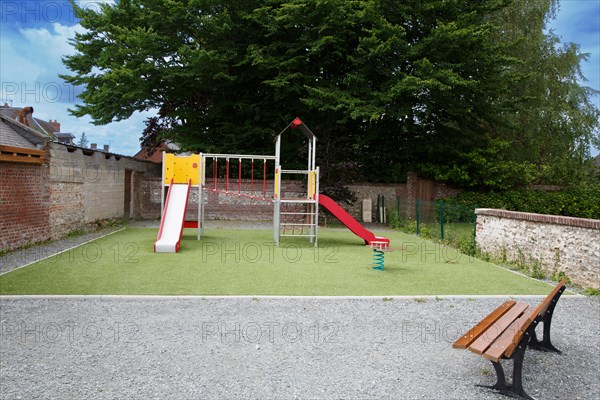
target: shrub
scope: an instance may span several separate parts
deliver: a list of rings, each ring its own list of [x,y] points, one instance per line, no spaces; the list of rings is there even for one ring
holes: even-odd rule
[[[549,192],[527,189],[485,193],[475,192],[463,192],[451,197],[444,199],[447,222],[460,221],[468,221],[468,210],[474,207],[503,209],[515,211],[596,219],[600,219],[600,184],[587,187],[573,187],[554,192]]]

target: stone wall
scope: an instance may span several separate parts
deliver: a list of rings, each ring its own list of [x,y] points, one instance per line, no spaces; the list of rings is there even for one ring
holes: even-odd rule
[[[58,238],[74,230],[82,229],[100,220],[120,219],[126,216],[143,218],[143,212],[148,208],[144,203],[147,198],[135,194],[135,188],[142,188],[144,179],[157,179],[161,174],[161,168],[158,164],[98,151],[85,150],[52,142],[50,146],[50,177],[49,184],[50,202],[49,219],[52,238]],[[129,190],[130,200],[129,204],[125,204],[126,190]],[[127,175],[129,182],[124,181]]]
[[[413,219],[416,218],[416,199],[427,203],[421,206],[427,208],[421,213],[422,218],[425,214],[433,212],[433,202],[437,199],[441,199],[452,196],[461,192],[463,190],[451,186],[445,183],[436,182],[432,180],[419,178],[416,173],[407,173],[407,183],[398,185],[396,195],[400,199],[401,207],[401,212],[405,218]]]
[[[41,165],[13,162],[0,162],[0,250],[4,251],[16,249],[25,245],[44,241],[49,239],[49,227],[48,214],[49,206],[48,181],[48,164]]]
[[[135,219],[160,219],[161,215],[161,176],[156,177],[147,177],[140,181],[139,188],[140,186],[140,196],[142,200],[140,202],[139,215]]]
[[[384,196],[385,200],[385,206],[388,211],[393,209],[395,207],[398,184],[381,184],[359,183],[346,185],[354,193],[358,200],[354,204],[350,205],[342,203],[340,205],[352,216],[359,221],[362,221],[362,199],[371,199],[372,221],[376,221],[377,203],[378,194]]]
[[[600,288],[600,220],[596,220],[489,209],[476,209],[477,223],[476,238],[477,244],[482,251],[500,259],[532,265],[538,264],[546,275],[563,272],[575,283],[584,287]]]
[[[397,198],[400,198],[401,210],[406,218],[415,218],[415,204],[417,199],[432,202],[436,199],[439,199],[451,196],[460,192],[461,190],[445,184],[426,179],[421,179],[414,173],[407,173],[407,182],[402,184],[385,184],[355,183],[347,185],[350,190],[355,194],[358,200],[354,205],[341,204],[351,215],[359,220],[362,220],[361,208],[363,199],[371,199],[372,221],[376,220],[376,208],[378,195],[384,196],[385,200],[385,206],[389,213],[396,210],[397,204]]]

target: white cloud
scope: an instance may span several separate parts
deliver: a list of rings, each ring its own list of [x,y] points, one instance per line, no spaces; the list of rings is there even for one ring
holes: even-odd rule
[[[77,141],[84,131],[90,143],[97,143],[100,148],[106,144],[110,145],[111,152],[127,155],[134,155],[140,148],[139,143],[139,139],[144,128],[144,120],[154,114],[150,112],[133,114],[129,119],[100,126],[93,125],[89,116],[78,118],[69,115],[67,109],[64,104],[58,103],[49,103],[35,108],[34,116],[39,119],[45,120],[56,119],[61,125],[61,131],[71,133],[76,136]]]
[[[42,68],[42,73],[37,78],[48,78],[57,79],[56,74],[67,72],[66,68],[62,62],[62,56],[74,54],[74,49],[69,43],[69,39],[74,38],[76,33],[84,30],[80,25],[68,26],[62,25],[58,23],[52,23],[52,31],[45,28],[30,28],[20,29],[20,32],[26,42],[21,51],[24,56],[28,59],[37,61]]]
[[[66,111],[77,103],[76,90],[58,78],[57,74],[70,72],[61,62],[63,56],[73,54],[75,49],[68,42],[78,32],[82,32],[83,28],[79,25],[67,26],[54,21],[49,27],[33,28],[22,28],[9,34],[4,32],[0,39],[1,48],[0,53],[1,86],[0,97],[4,100],[11,100],[14,107],[34,106],[34,117],[44,120],[57,119],[61,124],[61,131],[73,133],[78,139],[84,131],[90,142],[100,145],[109,144],[112,152],[133,156],[139,149],[139,139],[144,128],[143,120],[154,113],[136,113],[127,120],[100,126],[92,125],[90,117],[75,118]],[[93,2],[87,2],[88,8]]]
[[[69,27],[54,22],[51,29],[43,28],[27,28],[9,33],[5,31],[0,39],[2,46],[0,61],[2,72],[2,97],[9,98],[18,103],[32,103],[63,102],[75,104],[77,88],[68,85],[58,77],[58,74],[68,72],[61,60],[63,56],[75,52],[68,42],[78,32],[84,29],[79,25]]]
[[[13,82],[22,81],[22,77],[27,77],[30,81],[32,77],[37,77],[41,72],[42,68],[39,64],[24,57],[20,51],[15,47],[16,43],[8,38],[4,34],[0,38],[0,79],[4,82]]]

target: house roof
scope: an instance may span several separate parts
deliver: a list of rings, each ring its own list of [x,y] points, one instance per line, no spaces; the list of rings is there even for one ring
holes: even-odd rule
[[[178,145],[172,142],[168,141],[162,141],[158,146],[157,144],[155,151],[150,155],[147,149],[144,148],[134,155],[133,157],[137,159],[145,160],[157,163],[162,163],[163,159],[162,156],[162,152],[165,151],[169,152],[172,151],[179,151],[180,149]]]
[[[45,135],[49,136],[49,140],[54,140],[53,135],[58,131],[52,123],[33,117],[30,113],[26,116],[28,123],[29,127],[36,130]],[[17,115],[22,108],[18,107],[12,107],[4,106],[0,108],[0,115],[4,116],[10,119],[17,121]]]
[[[0,114],[0,145],[35,149],[39,146],[44,146],[50,137],[42,134],[36,130],[22,124],[15,120]]]

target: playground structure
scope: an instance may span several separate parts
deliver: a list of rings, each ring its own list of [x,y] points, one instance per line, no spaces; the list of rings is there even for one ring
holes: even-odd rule
[[[198,241],[202,238],[205,227],[205,212],[207,193],[213,192],[222,195],[273,203],[273,241],[278,246],[282,237],[307,237],[316,247],[318,243],[318,222],[319,204],[327,209],[355,234],[363,239],[366,245],[385,248],[389,246],[389,239],[376,236],[366,229],[330,198],[319,193],[319,169],[316,165],[316,146],[317,138],[299,118],[295,118],[275,139],[275,155],[257,155],[202,153],[185,156],[163,153],[163,168],[161,188],[161,223],[157,239],[154,245],[154,252],[179,252],[183,228],[196,228]],[[301,131],[308,141],[307,169],[284,170],[280,164],[282,134],[290,128]],[[282,189],[282,179],[283,175],[304,175],[306,180],[306,196],[288,198]],[[196,221],[185,221],[188,198],[193,188],[198,193],[198,213]],[[243,165],[250,167],[250,187],[242,189]],[[273,192],[267,190],[267,173],[273,171]],[[219,182],[220,165],[225,165],[224,184]],[[262,164],[262,173],[255,174],[256,165]],[[213,176],[206,177],[209,166]],[[261,179],[257,182],[255,175],[260,175]],[[267,166],[273,161],[273,169]],[[168,186],[168,191],[165,201],[165,190]],[[237,176],[230,177],[235,171]]]

